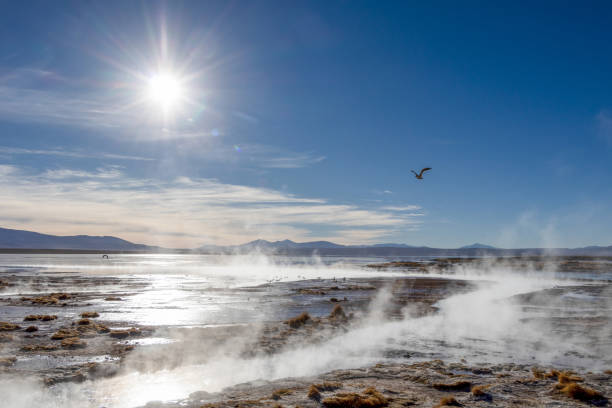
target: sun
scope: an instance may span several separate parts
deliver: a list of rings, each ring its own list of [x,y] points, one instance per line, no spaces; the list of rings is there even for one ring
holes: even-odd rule
[[[179,78],[171,73],[160,73],[151,76],[148,80],[147,95],[150,101],[162,107],[166,111],[176,109],[185,96],[183,86]]]

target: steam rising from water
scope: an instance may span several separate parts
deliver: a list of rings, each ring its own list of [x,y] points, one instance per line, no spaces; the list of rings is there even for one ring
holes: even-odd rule
[[[602,369],[607,362],[602,357],[612,355],[612,345],[604,339],[611,334],[608,325],[600,332],[580,333],[559,333],[553,318],[573,316],[574,311],[547,297],[548,304],[534,311],[526,310],[517,296],[539,291],[574,285],[574,281],[564,279],[551,268],[546,272],[527,270],[518,271],[507,265],[494,263],[477,266],[462,266],[453,270],[452,278],[477,281],[478,289],[468,293],[454,295],[437,303],[438,313],[423,317],[411,317],[410,309],[406,309],[404,319],[391,321],[385,319],[383,311],[392,297],[389,289],[382,290],[371,303],[370,310],[358,319],[345,334],[331,334],[323,343],[294,345],[276,354],[246,359],[238,352],[257,336],[251,335],[215,350],[205,363],[187,363],[173,369],[144,372],[129,357],[126,362],[127,372],[117,377],[79,384],[60,384],[48,389],[28,380],[0,380],[0,390],[11,407],[22,408],[34,406],[63,407],[108,407],[127,408],[142,405],[149,401],[180,399],[195,391],[215,392],[234,384],[261,379],[270,380],[281,378],[313,375],[337,369],[365,366],[387,360],[385,351],[392,349],[406,350],[425,359],[438,358],[453,360],[464,358],[471,364],[505,362],[562,366],[594,370]],[[220,268],[220,277],[234,287],[258,283],[276,273],[283,280],[319,276],[347,276],[372,274],[361,269],[330,267],[319,262],[304,267],[284,266],[280,268],[268,260],[260,260],[259,264],[251,265],[247,268],[231,262]],[[610,314],[609,297],[595,314]],[[155,362],[157,357],[152,350],[150,355],[140,354]],[[198,346],[182,353],[199,353]],[[436,273],[427,276],[450,276]],[[280,270],[293,272],[280,275]],[[198,344],[192,341],[183,344]]]

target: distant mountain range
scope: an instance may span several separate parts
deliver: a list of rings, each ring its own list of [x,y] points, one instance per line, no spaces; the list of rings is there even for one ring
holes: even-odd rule
[[[0,250],[7,252],[18,250],[36,250],[42,252],[46,250],[103,251],[150,252],[220,253],[246,253],[254,251],[285,255],[311,255],[315,253],[322,255],[349,256],[461,256],[492,255],[499,256],[551,254],[560,255],[577,255],[612,256],[612,246],[591,246],[580,248],[563,248],[547,249],[539,248],[503,249],[479,243],[469,245],[454,249],[436,248],[389,243],[366,245],[342,245],[327,241],[316,241],[299,243],[289,240],[278,241],[256,240],[241,245],[227,246],[206,245],[195,249],[170,249],[133,243],[113,236],[91,236],[87,235],[65,236],[57,236],[28,231],[0,228]]]
[[[119,238],[111,236],[90,236],[86,235],[66,236],[57,236],[28,231],[0,228],[0,248],[15,249],[43,249],[64,250],[68,249],[81,250],[101,250],[124,251],[144,251],[156,249],[155,247],[139,244],[135,244]]]
[[[473,244],[461,247],[460,249],[498,249],[492,246],[479,243],[475,243]]]

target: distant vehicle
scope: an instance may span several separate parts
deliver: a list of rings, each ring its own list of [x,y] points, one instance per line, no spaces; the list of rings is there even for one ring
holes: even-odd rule
[[[423,179],[423,175],[425,171],[431,170],[432,169],[428,167],[421,169],[420,173],[416,173],[414,170],[410,170],[416,175],[414,176],[418,179]]]

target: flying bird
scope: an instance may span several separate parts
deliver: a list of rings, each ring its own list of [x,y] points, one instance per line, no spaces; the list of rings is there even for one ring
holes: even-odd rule
[[[417,179],[423,179],[423,174],[426,170],[427,171],[432,169],[428,167],[421,169],[420,173],[417,173],[413,170],[411,170],[414,174]]]

